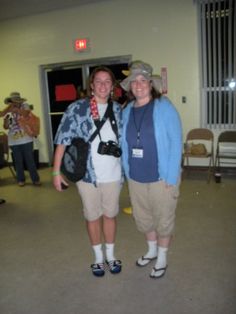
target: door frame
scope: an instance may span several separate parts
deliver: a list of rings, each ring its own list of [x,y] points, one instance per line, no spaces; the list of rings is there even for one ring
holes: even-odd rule
[[[52,131],[52,128],[50,115],[50,103],[48,83],[47,73],[51,71],[60,70],[66,70],[71,69],[82,68],[83,84],[83,89],[87,89],[88,87],[89,68],[92,66],[108,65],[112,65],[125,63],[130,64],[132,59],[132,55],[126,55],[122,56],[118,56],[101,58],[67,62],[55,63],[43,65],[39,65],[40,79],[40,84],[42,103],[42,112],[43,116],[46,135],[47,146],[48,152],[48,164],[52,166],[54,150]]]

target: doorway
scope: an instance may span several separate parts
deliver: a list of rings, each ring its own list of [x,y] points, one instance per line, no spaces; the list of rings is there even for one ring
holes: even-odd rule
[[[80,97],[81,92],[88,90],[88,79],[90,74],[95,67],[103,65],[111,69],[117,80],[117,86],[120,91],[117,98],[118,102],[123,102],[124,95],[121,89],[119,89],[119,82],[125,78],[125,76],[122,72],[122,70],[127,70],[131,60],[131,56],[118,56],[120,57],[103,58],[78,62],[78,61],[68,63],[54,64],[41,66],[42,85],[43,97],[43,102],[45,105],[43,109],[45,124],[47,135],[47,140],[49,164],[52,164],[54,150],[54,146],[53,142],[59,125],[64,112],[70,104]]]

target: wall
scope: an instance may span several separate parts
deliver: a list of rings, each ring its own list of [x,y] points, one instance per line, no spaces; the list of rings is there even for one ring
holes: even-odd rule
[[[22,96],[26,97],[30,103],[34,104],[34,112],[43,118],[43,111],[42,92],[40,83],[39,66],[46,64],[107,57],[122,55],[132,55],[133,60],[142,60],[152,64],[155,74],[160,73],[160,68],[166,66],[168,71],[168,96],[175,104],[181,116],[183,122],[184,136],[189,129],[200,125],[199,67],[197,24],[197,11],[193,1],[187,0],[145,0],[113,0],[79,6],[74,8],[11,20],[0,23],[0,38],[1,42],[0,57],[0,99],[3,103],[4,98],[8,96],[11,91],[20,91]],[[73,47],[73,40],[79,37],[89,37],[91,42],[91,49],[89,53],[81,54],[75,53]],[[40,148],[40,162],[49,162],[44,121],[42,121],[42,132],[38,140],[38,144]],[[187,102],[182,104],[182,96],[186,96]]]

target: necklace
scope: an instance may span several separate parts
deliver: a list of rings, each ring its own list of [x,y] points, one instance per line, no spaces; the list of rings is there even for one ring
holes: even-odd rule
[[[150,103],[150,102],[147,104],[146,104],[144,109],[143,110],[142,115],[139,121],[139,125],[137,125],[137,123],[135,115],[135,109],[143,107],[144,106],[138,107],[134,107],[132,111],[133,111],[133,116],[134,124],[137,134],[137,146],[139,146],[140,140],[141,127],[142,127],[143,120],[147,110]]]

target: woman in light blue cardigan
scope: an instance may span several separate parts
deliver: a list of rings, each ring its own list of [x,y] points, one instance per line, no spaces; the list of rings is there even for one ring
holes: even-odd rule
[[[175,223],[175,213],[179,192],[179,188],[181,169],[182,147],[182,130],[180,118],[178,112],[168,98],[160,95],[160,78],[152,75],[152,67],[146,63],[140,62],[135,62],[131,65],[129,76],[121,83],[122,87],[133,95],[133,100],[126,107],[123,112],[122,156],[124,172],[128,182],[130,196],[133,213],[138,230],[144,233],[148,244],[148,250],[146,254],[139,258],[136,262],[137,266],[145,266],[155,259],[156,263],[150,274],[150,278],[160,278],[165,274],[167,267],[167,252],[173,235]]]

